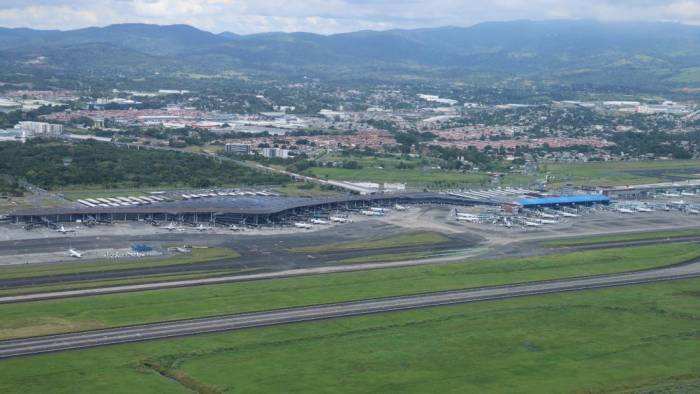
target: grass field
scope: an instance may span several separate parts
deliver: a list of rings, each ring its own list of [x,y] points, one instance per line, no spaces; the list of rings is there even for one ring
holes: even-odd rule
[[[319,197],[338,196],[342,194],[338,192],[330,190],[324,190],[316,184],[309,184],[314,187],[309,188],[305,186],[308,184],[300,183],[289,183],[289,184],[282,186],[272,188],[271,190],[275,192],[281,193],[287,196],[292,197]]]
[[[547,246],[582,246],[616,242],[637,241],[658,239],[690,237],[695,236],[700,236],[700,229],[686,229],[682,230],[675,230],[648,232],[626,234],[599,236],[574,239],[568,239],[544,242],[543,244]]]
[[[36,302],[0,305],[0,339],[12,338],[124,325],[234,313],[390,296],[413,294],[422,292],[459,289],[502,284],[636,270],[668,265],[700,257],[700,244],[675,244],[601,250],[535,257],[367,271],[193,287]]]
[[[658,161],[635,161],[580,163],[572,164],[546,164],[546,170],[555,177],[554,184],[569,182],[575,185],[619,185],[653,183],[672,180],[672,178],[679,179],[695,179],[700,178],[700,160],[662,160]]]
[[[481,174],[462,173],[437,170],[407,169],[403,170],[390,168],[381,169],[377,168],[347,169],[341,168],[313,167],[303,172],[307,175],[314,176],[323,179],[327,179],[347,181],[390,182],[406,183],[412,186],[432,185],[437,183],[441,183],[465,185],[481,185],[488,181],[488,176]]]
[[[338,260],[337,263],[344,264],[355,264],[375,262],[386,262],[406,260],[423,259],[435,255],[435,252],[431,252],[408,252],[404,253],[382,254],[367,256]]]
[[[410,246],[440,244],[449,241],[447,237],[441,234],[433,232],[419,232],[421,233],[406,234],[388,237],[370,241],[359,241],[336,243],[313,246],[289,248],[290,251],[296,253],[324,253],[348,251],[378,249]]]
[[[697,323],[700,319],[700,279],[578,292],[330,320],[44,355],[1,361],[0,392],[9,393],[86,392],[133,392],[136,388],[139,393],[187,392],[214,393],[232,392],[249,393],[346,393],[369,392],[396,393],[484,393],[639,392],[647,389],[657,392],[691,393],[700,391],[700,331]]]
[[[222,259],[233,259],[240,256],[237,251],[227,248],[196,248],[187,254],[178,254],[171,257],[158,257],[123,260],[105,260],[78,262],[37,264],[6,266],[0,267],[0,279],[25,278],[39,276],[67,274],[87,272],[99,272],[115,270],[173,265],[182,264],[198,263]]]

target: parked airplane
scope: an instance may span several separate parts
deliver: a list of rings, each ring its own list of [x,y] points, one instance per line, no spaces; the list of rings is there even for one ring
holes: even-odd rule
[[[481,220],[478,217],[474,216],[466,216],[458,215],[454,218],[458,221],[464,221],[472,223],[480,223]]]
[[[543,224],[530,221],[524,221],[523,224],[524,226],[531,227],[539,227]]]
[[[384,212],[382,211],[368,210],[362,210],[360,213],[366,216],[383,216],[384,214]]]
[[[58,229],[55,231],[59,232],[63,234],[76,232],[75,231],[74,229],[66,229],[63,225]]]
[[[557,220],[545,219],[540,219],[539,222],[541,224],[556,224],[561,223]]]
[[[330,223],[329,221],[320,219],[311,219],[311,223],[313,224],[322,225],[329,225]]]
[[[82,258],[83,254],[83,252],[80,252],[72,248],[71,247],[68,251],[68,252],[71,257],[78,258]]]
[[[404,211],[408,210],[408,207],[397,204],[393,207],[398,211]]]
[[[385,213],[386,211],[386,209],[385,208],[377,207],[372,207],[371,206],[370,211],[381,213]]]
[[[468,213],[461,213],[455,210],[455,217],[457,221],[467,221],[473,223],[477,223],[481,222],[481,218],[477,215]]]
[[[632,210],[631,209],[619,207],[620,208],[616,208],[616,211],[620,213],[627,214],[633,214],[636,212]]]
[[[673,193],[667,192],[666,193],[662,193],[662,196],[669,197],[680,197],[681,195],[677,193]]]
[[[347,218],[338,216],[331,216],[330,219],[333,222],[342,223],[346,223],[351,222],[351,220]]]
[[[696,194],[695,193],[687,192],[683,192],[679,194],[681,194],[681,196],[696,196]]]
[[[307,229],[308,230],[313,228],[313,226],[307,223],[299,222],[297,222],[293,224],[295,227],[303,229]]]
[[[539,215],[541,218],[550,219],[556,219],[559,217],[556,215],[550,214],[542,212],[540,212]]]
[[[176,225],[174,224],[176,223],[171,222],[165,229],[171,232],[174,231],[184,231],[184,229]]]
[[[229,226],[229,229],[232,231],[243,231],[244,229],[235,225],[234,226],[233,224]]]
[[[690,208],[686,210],[686,213],[694,215],[700,214],[700,210]]]
[[[204,224],[199,224],[195,229],[198,231],[202,232],[211,230],[213,228],[206,226],[202,225]]]
[[[639,212],[653,212],[654,210],[650,208],[646,207],[637,206],[636,208],[635,206],[635,210]]]
[[[577,214],[566,212],[565,211],[561,211],[560,214],[561,216],[566,217],[572,218],[575,217],[579,217],[579,215]]]

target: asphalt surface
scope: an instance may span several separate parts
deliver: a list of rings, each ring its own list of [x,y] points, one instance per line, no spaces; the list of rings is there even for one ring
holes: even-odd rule
[[[129,292],[166,289],[174,288],[228,283],[280,278],[348,272],[364,271],[368,270],[414,266],[457,261],[461,261],[480,251],[476,248],[475,250],[459,253],[453,255],[417,260],[410,260],[382,263],[371,263],[307,268],[303,268],[273,272],[246,274],[241,274],[198,279],[183,280],[103,287],[74,290],[67,290],[51,292],[44,292],[0,297],[0,304],[77,297]]]
[[[94,347],[107,345],[151,340],[200,334],[335,318],[456,304],[592,289],[700,277],[700,263],[696,262],[687,265],[637,272],[573,279],[490,287],[459,291],[442,292],[303,307],[252,313],[157,323],[116,328],[4,341],[0,342],[0,358],[4,358]]]
[[[290,252],[288,248],[367,240],[415,232],[385,223],[377,222],[369,226],[362,223],[354,223],[336,227],[328,231],[309,233],[301,232],[289,234],[250,235],[238,234],[223,235],[215,234],[164,234],[137,236],[91,237],[70,237],[71,246],[79,250],[94,248],[122,247],[135,243],[153,243],[177,245],[187,244],[230,247],[242,255],[235,259],[225,259],[201,263],[182,264],[165,266],[147,267],[56,275],[36,276],[22,278],[0,279],[0,289],[16,288],[26,286],[48,285],[74,282],[134,278],[151,275],[178,274],[194,272],[255,270],[260,272],[265,271],[279,271],[304,268],[327,266],[341,260],[383,254],[423,252],[428,251],[436,253],[475,247],[484,240],[476,234],[448,234],[449,240],[443,243],[436,244],[312,254]],[[49,238],[0,242],[0,254],[16,254],[54,250],[68,244],[67,238]]]

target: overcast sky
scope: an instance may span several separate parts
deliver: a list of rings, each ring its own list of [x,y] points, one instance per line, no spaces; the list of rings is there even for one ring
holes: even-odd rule
[[[115,23],[134,22],[165,24],[183,23],[214,32],[230,31],[237,33],[250,33],[272,31],[307,31],[327,34],[365,29],[382,29],[446,26],[466,26],[485,21],[498,21],[520,19],[576,19],[670,21],[700,25],[700,0],[432,0],[428,1],[410,0],[144,0],[0,0],[0,26],[60,29],[64,30],[89,26],[103,26]]]

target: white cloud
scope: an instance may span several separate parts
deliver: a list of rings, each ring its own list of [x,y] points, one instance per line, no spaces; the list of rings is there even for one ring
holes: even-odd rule
[[[490,0],[435,0],[429,1],[407,0],[286,0],[56,0],[0,0],[0,25],[11,27],[26,26],[38,28],[51,28],[66,29],[96,25],[102,26],[114,23],[135,22],[165,24],[184,23],[215,32],[228,31],[247,33],[270,31],[310,31],[322,33],[331,33],[367,29],[407,28],[451,25],[465,26],[480,22],[493,20],[574,18],[579,19],[671,21],[697,24],[700,20],[700,0]]]

